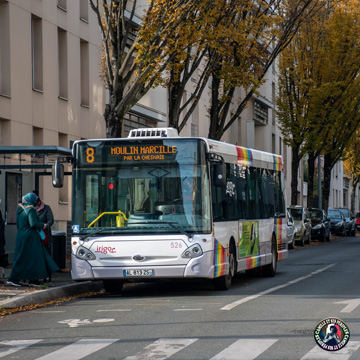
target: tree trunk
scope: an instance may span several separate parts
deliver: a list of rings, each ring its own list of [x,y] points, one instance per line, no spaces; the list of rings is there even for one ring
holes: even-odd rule
[[[355,212],[355,206],[356,192],[356,188],[359,182],[359,177],[354,177],[352,174],[351,181],[351,212],[354,216]]]
[[[317,207],[317,205],[315,205],[314,198],[314,183],[315,163],[315,156],[314,152],[312,152],[308,154],[308,188],[307,207],[309,208],[313,207]]]
[[[111,106],[111,104],[106,104],[104,115],[106,126],[106,137],[109,138],[119,138],[123,136],[123,125],[125,113],[124,115],[116,113],[115,109],[116,108]]]
[[[291,173],[291,205],[296,205],[297,203],[297,187],[298,183],[297,181],[298,177],[297,176],[300,159],[299,156],[299,146],[296,146],[292,148],[292,152]]]
[[[333,165],[333,160],[330,154],[325,154],[324,157],[324,180],[322,184],[322,200],[323,210],[324,208],[326,212],[327,211],[329,204],[330,189],[331,181],[331,172]]]

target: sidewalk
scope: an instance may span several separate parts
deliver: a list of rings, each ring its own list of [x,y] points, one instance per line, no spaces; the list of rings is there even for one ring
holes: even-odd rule
[[[81,294],[89,292],[96,292],[103,289],[102,282],[100,281],[93,282],[89,281],[81,282],[74,282],[71,278],[71,274],[69,269],[65,269],[60,272],[54,273],[51,280],[45,283],[45,286],[37,287],[31,287],[27,286],[15,287],[6,283],[11,271],[11,267],[5,268],[0,268],[0,309],[12,309],[30,305],[46,303],[50,301]]]

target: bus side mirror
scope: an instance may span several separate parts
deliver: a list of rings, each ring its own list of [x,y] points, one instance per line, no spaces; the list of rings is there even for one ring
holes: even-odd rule
[[[63,164],[60,163],[58,159],[57,159],[55,164],[52,167],[52,181],[53,187],[57,188],[61,188],[63,186],[64,176],[64,168]]]
[[[214,168],[214,185],[217,187],[225,187],[226,185],[226,165],[224,161],[220,161],[222,162],[215,163]]]

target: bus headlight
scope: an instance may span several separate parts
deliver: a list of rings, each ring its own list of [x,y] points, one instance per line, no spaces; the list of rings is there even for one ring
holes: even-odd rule
[[[181,256],[183,258],[195,258],[201,256],[203,253],[202,249],[199,244],[194,244],[183,252]]]
[[[95,260],[96,258],[96,257],[91,251],[84,247],[80,246],[77,250],[76,255],[79,259],[86,260]]]

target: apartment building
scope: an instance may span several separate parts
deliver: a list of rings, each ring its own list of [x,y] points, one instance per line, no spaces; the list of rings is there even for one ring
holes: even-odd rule
[[[0,189],[1,209],[6,221],[6,248],[10,258],[14,248],[16,231],[15,216],[17,204],[23,195],[38,186],[41,198],[53,208],[55,220],[54,230],[66,231],[66,226],[71,218],[70,205],[71,177],[67,175],[63,189],[52,188],[49,165],[54,161],[55,155],[66,156],[66,149],[70,148],[72,141],[83,138],[105,137],[105,123],[103,117],[105,98],[105,90],[99,76],[100,46],[101,40],[99,34],[97,21],[87,0],[0,0],[0,148],[26,146],[47,149],[44,153],[0,154]]]

